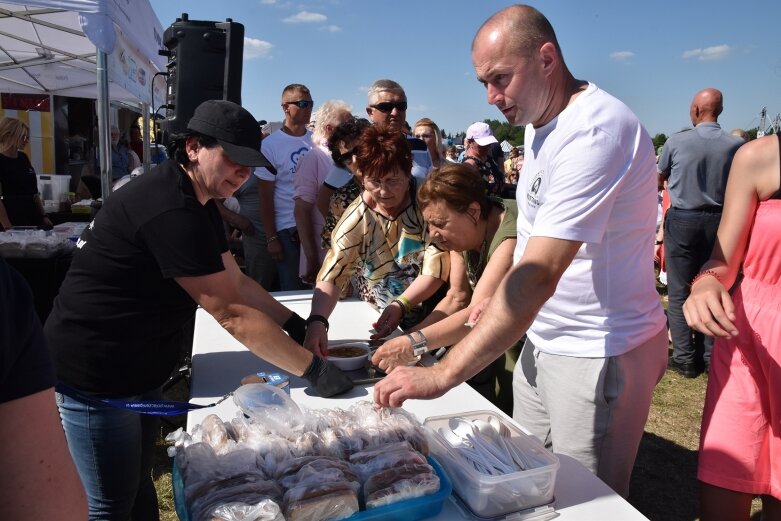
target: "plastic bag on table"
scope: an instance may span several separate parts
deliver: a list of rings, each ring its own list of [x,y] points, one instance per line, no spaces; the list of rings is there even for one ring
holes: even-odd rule
[[[321,432],[320,436],[327,449],[328,454],[337,458],[346,459],[351,455],[364,449],[371,441],[364,430],[358,429],[344,429],[337,427],[333,428],[329,428]]]
[[[369,477],[364,484],[364,499],[367,509],[373,508],[412,498],[433,494],[440,489],[440,480],[431,466],[426,464],[424,465],[405,465],[384,470]]]
[[[345,476],[349,476],[350,480],[357,481],[357,476],[351,464],[345,461],[330,457],[320,456],[304,456],[287,460],[280,463],[273,471],[270,475],[278,482],[296,474],[306,466],[310,464],[314,470],[323,470],[329,468],[334,468],[343,472]]]
[[[325,519],[342,519],[350,516],[359,510],[357,494],[361,484],[346,481],[336,482],[323,482],[315,480],[313,483],[305,482],[286,492],[283,501],[285,517],[287,521],[319,521]]]
[[[288,435],[304,424],[304,417],[298,406],[283,390],[271,385],[260,383],[241,385],[233,394],[234,402],[246,416],[250,417],[253,421],[266,427],[270,432]]]
[[[249,505],[245,503],[232,503],[220,505],[211,514],[213,520],[228,521],[285,521],[279,506],[275,502],[268,499],[264,499],[255,505]]]
[[[282,491],[275,482],[261,479],[259,475],[249,474],[244,474],[221,480],[215,480],[201,485],[194,495],[188,496],[186,500],[191,512],[192,521],[211,521],[210,514],[219,506],[232,503],[256,504],[265,499],[279,502]]]
[[[345,462],[341,462],[337,465],[323,459],[319,459],[301,467],[301,469],[294,474],[283,477],[278,482],[282,487],[289,490],[306,483],[314,483],[337,482],[345,481],[354,482],[359,484],[359,479],[357,474],[348,464],[344,465],[340,464]]]
[[[419,452],[410,447],[409,443],[403,442],[388,445],[386,449],[381,448],[356,454],[356,458],[353,460],[356,468],[360,474],[365,479],[377,473],[387,469],[407,466],[428,465],[425,457]]]

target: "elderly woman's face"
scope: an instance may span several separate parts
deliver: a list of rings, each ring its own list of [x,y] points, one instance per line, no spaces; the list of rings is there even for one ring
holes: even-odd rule
[[[409,176],[403,170],[399,169],[382,175],[363,173],[363,184],[365,189],[370,192],[372,197],[383,209],[391,211],[400,209],[399,207],[405,203],[409,187]]]
[[[430,203],[421,211],[426,222],[431,239],[442,249],[454,251],[465,251],[475,247],[476,243],[480,242],[482,238],[477,236],[478,232],[477,225],[480,218],[479,206],[474,202],[466,212],[458,212],[453,209],[445,202],[441,200],[437,200]]]

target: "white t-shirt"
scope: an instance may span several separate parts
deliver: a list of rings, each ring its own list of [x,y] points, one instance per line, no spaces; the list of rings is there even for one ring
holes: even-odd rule
[[[514,261],[520,261],[529,237],[540,236],[584,242],[574,260],[564,273],[553,296],[544,304],[528,332],[529,338],[542,352],[576,357],[600,357],[620,355],[647,341],[662,329],[666,321],[655,285],[652,257],[656,217],[657,182],[654,151],[651,138],[627,106],[590,83],[586,90],[556,118],[537,130],[528,124],[525,135],[525,160],[518,184],[518,239]]]
[[[262,180],[275,182],[274,191],[275,226],[277,231],[295,227],[293,193],[294,195],[294,180],[300,159],[312,148],[312,134],[309,130],[303,136],[292,136],[279,129],[262,140],[261,151],[277,170],[277,176],[274,175],[265,168],[256,168],[255,175]]]
[[[327,175],[334,166],[330,151],[324,145],[319,145],[312,148],[310,152],[299,162],[297,174],[294,181],[294,199],[300,199],[313,205],[310,211],[310,221],[312,225],[312,234],[319,256],[320,264],[325,259],[326,250],[321,247],[322,240],[321,236],[324,223],[324,218],[316,206],[318,191]],[[302,244],[299,267],[299,274],[303,276],[306,272],[306,259]]]

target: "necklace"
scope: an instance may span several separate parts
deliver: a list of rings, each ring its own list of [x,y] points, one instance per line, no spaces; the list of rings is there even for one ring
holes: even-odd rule
[[[486,227],[483,239],[477,260],[475,263],[475,255],[477,252],[470,250],[467,252],[466,259],[467,277],[471,288],[474,289],[483,271],[488,247],[487,236],[488,225],[486,222]]]

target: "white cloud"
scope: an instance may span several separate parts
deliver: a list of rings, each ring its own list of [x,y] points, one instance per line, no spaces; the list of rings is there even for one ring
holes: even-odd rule
[[[728,45],[724,44],[723,45],[713,46],[700,49],[696,49],[685,51],[682,55],[683,59],[695,58],[701,61],[712,61],[724,59],[732,52],[732,48]]]
[[[276,4],[277,0],[260,0],[260,3],[266,5],[271,5]]]
[[[294,15],[283,19],[283,22],[288,23],[322,23],[326,21],[327,17],[322,14],[305,11],[302,11]]]
[[[244,39],[244,51],[243,55],[244,59],[251,59],[261,57],[266,57],[270,56],[271,50],[273,48],[273,44],[263,40],[246,37]]]
[[[319,30],[324,31],[332,32],[332,33],[341,31],[343,29],[342,28],[336,25],[324,25],[319,28]]]
[[[609,54],[610,59],[616,62],[628,63],[631,58],[635,56],[635,53],[630,51],[616,51]]]

